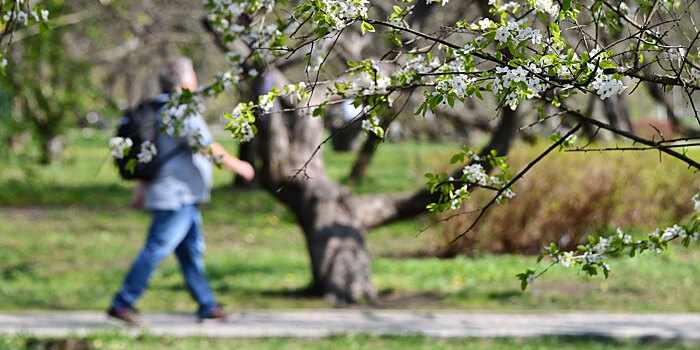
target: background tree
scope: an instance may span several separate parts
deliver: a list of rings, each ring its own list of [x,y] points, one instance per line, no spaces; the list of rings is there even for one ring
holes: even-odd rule
[[[159,92],[156,80],[152,73],[165,60],[174,54],[186,54],[194,59],[204,76],[212,74],[219,61],[207,57],[215,49],[199,22],[206,12],[200,5],[185,1],[152,2],[130,1],[47,1],[42,1],[38,11],[46,9],[51,13],[51,30],[40,29],[38,25],[23,27],[12,33],[13,42],[6,53],[9,60],[1,84],[12,96],[12,117],[6,117],[8,125],[18,125],[16,129],[5,130],[3,139],[23,153],[32,150],[21,135],[29,135],[40,150],[38,160],[45,164],[54,159],[61,159],[66,129],[87,125],[86,116],[91,112],[102,119],[102,124],[109,123],[118,117],[123,109],[132,107],[144,99],[150,98]]]

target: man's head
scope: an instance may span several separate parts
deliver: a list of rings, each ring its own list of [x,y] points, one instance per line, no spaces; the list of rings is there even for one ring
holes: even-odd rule
[[[167,61],[161,69],[159,73],[159,81],[161,89],[164,93],[169,93],[174,92],[183,88],[194,90],[197,88],[197,79],[194,71],[192,62],[189,58],[180,56],[173,58]]]

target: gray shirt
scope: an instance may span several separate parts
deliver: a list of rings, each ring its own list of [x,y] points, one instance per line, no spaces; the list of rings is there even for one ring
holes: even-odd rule
[[[188,143],[188,134],[176,138],[164,133],[159,133],[155,143],[157,150],[157,154],[153,161],[159,161],[179,147],[180,151],[168,159],[160,167],[154,179],[146,184],[144,203],[144,207],[151,210],[178,210],[184,205],[209,201],[212,182],[213,163],[199,152],[193,152]],[[213,142],[213,138],[202,116],[198,114],[185,119],[184,124],[187,132],[195,135],[199,134],[200,141],[205,147]],[[160,95],[155,101],[167,101],[167,95]]]

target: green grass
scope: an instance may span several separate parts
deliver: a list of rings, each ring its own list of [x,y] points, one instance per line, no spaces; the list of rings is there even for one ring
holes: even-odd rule
[[[178,339],[168,337],[140,336],[135,338],[114,334],[98,334],[85,338],[79,339],[90,345],[95,349],[212,349],[291,349],[327,350],[334,349],[399,349],[403,350],[418,349],[520,349],[525,350],[566,349],[588,349],[593,350],[622,349],[696,349],[698,344],[689,344],[650,340],[652,341],[573,338],[556,338],[552,337],[525,339],[502,338],[490,339],[434,339],[417,336],[379,336],[356,334],[330,337],[318,339],[292,338],[232,339],[217,339],[197,337]],[[41,339],[20,336],[11,338],[0,337],[0,349],[9,350],[32,349],[37,348],[27,345],[37,344]]]
[[[143,242],[149,218],[146,213],[129,210],[128,205],[132,184],[120,181],[110,162],[100,167],[107,156],[104,136],[93,140],[76,139],[65,164],[41,167],[20,163],[19,158],[0,163],[0,278],[0,310],[11,311],[34,309],[65,310],[106,309]],[[418,236],[419,230],[435,220],[428,215],[375,230],[369,236],[368,245],[373,258],[372,275],[384,306],[395,308],[432,308],[474,310],[587,310],[700,312],[700,300],[694,293],[700,286],[700,252],[672,247],[671,252],[658,255],[646,253],[640,258],[610,260],[613,271],[610,279],[584,277],[573,270],[554,268],[523,294],[514,275],[536,264],[531,256],[485,255],[475,258],[438,259],[392,258],[432,249],[442,242],[439,225]],[[233,309],[282,308],[318,308],[331,306],[321,300],[305,297],[299,293],[312,279],[303,237],[291,213],[266,192],[257,190],[239,191],[230,189],[231,174],[218,170],[211,202],[203,206],[204,226],[208,247],[206,262],[212,285],[221,302]],[[424,170],[445,167],[456,146],[406,143],[381,145],[366,182],[354,191],[361,193],[406,190],[421,185]],[[144,310],[193,311],[197,307],[186,292],[176,261],[171,257],[157,270],[149,290],[137,306]],[[351,155],[326,152],[327,165],[332,176],[342,182]],[[386,340],[359,337],[369,342]]]

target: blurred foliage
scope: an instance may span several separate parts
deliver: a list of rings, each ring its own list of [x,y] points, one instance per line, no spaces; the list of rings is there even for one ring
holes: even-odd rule
[[[560,350],[582,349],[595,350],[651,350],[660,349],[669,350],[696,349],[698,343],[656,339],[614,339],[590,337],[493,338],[439,339],[415,335],[395,336],[383,336],[364,334],[337,335],[318,339],[302,338],[223,339],[200,337],[191,337],[183,339],[170,337],[162,337],[144,334],[135,337],[114,333],[98,333],[82,338],[57,339],[53,338],[40,338],[24,335],[13,337],[0,337],[0,348],[10,350],[45,348],[67,348],[68,344],[84,345],[96,349],[231,349],[240,348],[244,349],[273,350],[281,349],[296,350],[367,349],[435,350],[478,349],[487,350],[498,349],[543,350],[555,349]]]
[[[618,227],[649,233],[655,229],[676,223],[692,212],[691,198],[697,191],[700,181],[696,174],[680,162],[652,151],[640,152],[596,152],[580,153],[560,152],[551,154],[531,170],[514,187],[517,196],[502,206],[490,208],[476,228],[463,239],[445,246],[442,254],[512,253],[541,254],[542,245],[554,242],[565,250],[572,250],[589,235],[610,234]],[[527,147],[521,144],[513,149],[508,159],[513,169],[521,169],[547,146],[541,142],[532,147]],[[444,236],[446,241],[467,229],[479,213],[473,213],[452,218],[446,222]],[[469,211],[491,199],[486,191],[477,191],[470,201],[460,210]],[[689,157],[697,157],[699,150],[690,150]]]
[[[162,62],[172,55],[188,55],[193,59],[202,76],[206,78],[213,74],[215,66],[224,60],[213,54],[213,46],[199,23],[205,12],[201,5],[183,0],[146,2],[130,0],[105,1],[77,0],[48,0],[41,3],[50,10],[50,17],[54,25],[50,31],[39,31],[35,25],[18,31],[12,44],[5,76],[0,78],[0,97],[3,108],[11,105],[11,113],[4,113],[2,119],[4,130],[0,132],[0,146],[9,152],[0,153],[4,160],[11,153],[24,155],[26,160],[47,164],[55,160],[64,160],[67,139],[65,133],[69,128],[91,126],[111,128],[122,110],[135,105],[142,99],[152,98],[158,91],[155,73]],[[10,95],[9,101],[3,94],[5,90]]]
[[[11,56],[6,73],[0,80],[4,90],[10,93],[13,101],[11,113],[7,113],[4,117],[7,127],[2,136],[3,147],[22,154],[32,153],[30,149],[35,148],[39,151],[38,160],[45,165],[62,156],[64,146],[62,136],[67,127],[74,126],[86,115],[87,111],[95,107],[95,101],[101,97],[100,88],[96,86],[91,78],[91,65],[87,58],[74,56],[70,48],[76,44],[71,42],[72,27],[56,25],[52,30],[32,32],[32,27],[24,29],[23,38],[19,41],[13,42]],[[53,16],[59,17],[67,14],[71,10],[63,0],[43,1]]]

